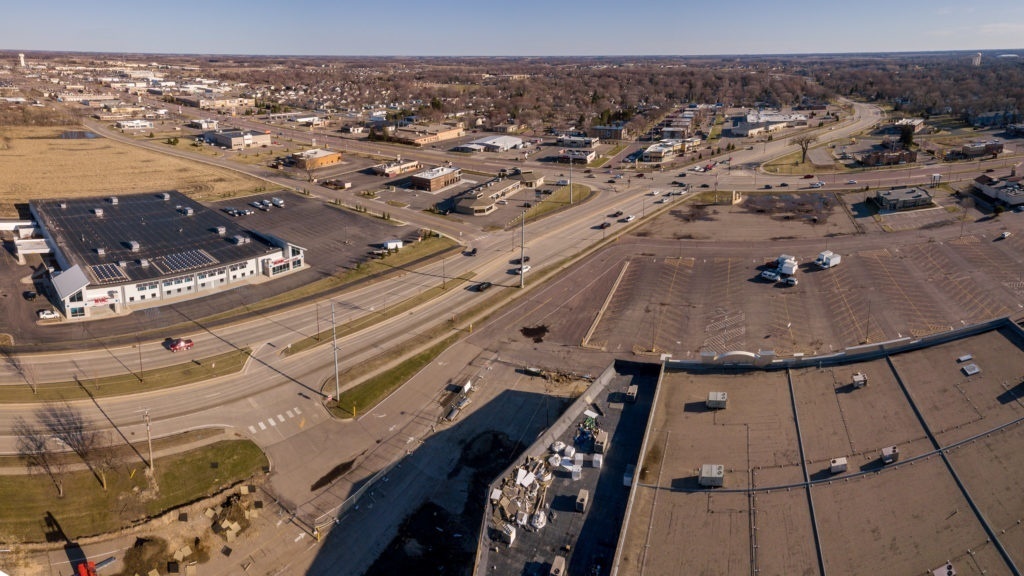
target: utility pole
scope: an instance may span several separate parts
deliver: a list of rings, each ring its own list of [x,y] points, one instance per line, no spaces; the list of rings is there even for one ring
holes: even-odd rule
[[[142,352],[141,343],[137,336],[137,345],[139,356],[139,364],[140,366],[138,378],[140,384],[144,383],[144,379],[143,360]]]
[[[570,154],[569,179],[569,201],[570,207],[573,203],[573,169],[574,159]]]
[[[151,431],[150,417],[148,408],[144,410],[144,417],[146,425],[149,459],[148,464],[151,475],[155,475],[154,459],[153,454]]]
[[[335,384],[336,387],[335,398],[336,403],[340,401],[340,390],[338,366],[338,351],[336,337],[336,329],[335,316],[334,303],[332,300],[332,342],[334,358]]]
[[[442,290],[446,289],[446,283],[445,264],[445,260],[446,259],[442,258]]]
[[[315,303],[315,312],[317,329],[316,330],[316,341],[319,342],[320,340],[320,319],[318,311],[318,299]]]
[[[526,271],[525,268],[526,264],[525,259],[525,230],[526,210],[524,210],[522,214],[521,225],[521,244],[520,267],[520,288],[525,288],[525,275]]]

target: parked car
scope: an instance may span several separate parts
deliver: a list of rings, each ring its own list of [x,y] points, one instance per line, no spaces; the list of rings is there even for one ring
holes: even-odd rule
[[[798,281],[797,278],[791,276],[783,279],[781,279],[781,283],[785,285],[786,286],[794,286],[798,285]]]
[[[37,311],[37,315],[39,319],[47,320],[60,318],[60,314],[54,310],[50,309],[45,309]]]
[[[275,197],[274,196],[271,200],[272,204],[280,208],[284,208],[285,207],[285,203],[282,199]]]
[[[192,349],[194,344],[192,340],[183,338],[178,338],[171,341],[168,347],[172,352],[182,351],[186,351]]]
[[[765,270],[761,272],[760,277],[763,279],[771,281],[776,281],[780,278],[777,272],[773,270]]]
[[[30,291],[27,291],[23,292],[23,298],[28,301],[33,301],[37,298],[38,294],[34,291],[28,290]]]
[[[1008,231],[1003,231],[999,237],[1001,239],[1005,239],[1009,238],[1012,234],[1012,233]]]

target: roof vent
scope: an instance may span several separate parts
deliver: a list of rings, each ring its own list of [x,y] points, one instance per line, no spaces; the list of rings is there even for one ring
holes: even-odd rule
[[[234,235],[231,240],[234,244],[239,245],[247,244],[250,242],[250,238],[246,236],[240,235]]]
[[[103,208],[94,208],[93,211],[96,217],[98,218],[102,218],[104,213],[104,212]]]
[[[117,263],[118,267],[123,268],[124,268],[127,266],[127,262],[123,260],[119,260]]]
[[[118,197],[116,196],[113,196],[109,197],[109,202],[114,205],[117,205],[118,203]]]
[[[129,247],[132,253],[133,252],[139,252],[140,248],[140,245],[138,241],[133,240],[128,242]]]
[[[96,247],[95,250],[97,254],[98,255],[102,256],[106,254],[106,249],[103,247]]]

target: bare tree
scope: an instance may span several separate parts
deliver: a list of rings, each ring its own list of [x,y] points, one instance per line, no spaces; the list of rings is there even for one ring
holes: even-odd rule
[[[66,444],[74,453],[78,455],[94,474],[101,483],[105,484],[98,475],[93,463],[98,437],[96,431],[89,428],[84,418],[79,410],[66,403],[62,404],[48,403],[36,410],[35,415],[39,421],[51,435]]]
[[[817,137],[812,135],[803,135],[792,138],[789,144],[794,144],[799,146],[802,153],[801,160],[801,164],[805,162],[808,148],[813,142],[817,141]]]
[[[64,459],[57,453],[48,449],[48,441],[50,437],[47,432],[29,423],[19,416],[15,421],[13,431],[17,439],[17,449],[19,453],[25,460],[30,471],[40,470],[49,477],[57,489],[59,498],[64,496],[63,477],[66,467]]]

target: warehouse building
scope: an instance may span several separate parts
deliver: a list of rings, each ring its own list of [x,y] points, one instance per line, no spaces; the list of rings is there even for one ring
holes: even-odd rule
[[[43,200],[30,203],[30,208],[46,246],[32,251],[51,253],[59,269],[51,271],[50,279],[59,307],[68,319],[128,312],[134,307],[146,307],[203,296],[244,285],[263,281],[303,269],[305,249],[276,237],[245,229],[176,191],[103,198],[82,198],[71,200]]]

